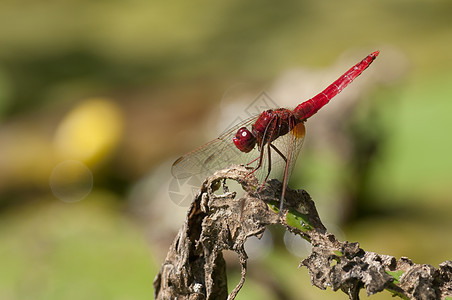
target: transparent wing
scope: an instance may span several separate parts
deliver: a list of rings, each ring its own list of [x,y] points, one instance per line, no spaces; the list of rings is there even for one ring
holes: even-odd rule
[[[243,127],[247,127],[255,122],[258,117],[257,115],[234,126],[222,134],[216,139],[211,141],[196,149],[182,156],[175,161],[172,166],[172,175],[178,179],[190,177],[195,175],[199,175],[204,177],[210,175],[215,171],[229,166],[233,164],[245,164],[254,159],[253,157],[258,155],[254,150],[248,153],[241,152],[233,143],[233,138],[239,128]]]

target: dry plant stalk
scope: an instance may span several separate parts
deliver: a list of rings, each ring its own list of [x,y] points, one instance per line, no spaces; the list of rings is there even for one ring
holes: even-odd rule
[[[242,166],[234,166],[229,169],[222,170],[207,178],[191,205],[185,222],[168,251],[166,259],[154,281],[155,299],[234,299],[243,285],[247,268],[247,255],[244,249],[244,244],[248,237],[262,235],[267,225],[280,223],[293,233],[299,234],[313,245],[311,255],[299,263],[309,269],[312,284],[322,289],[329,287],[335,291],[340,289],[348,295],[350,299],[359,299],[359,292],[363,287],[370,296],[386,289],[404,299],[446,299],[452,296],[452,261],[445,261],[436,268],[427,264],[416,264],[404,256],[398,260],[394,257],[365,251],[356,243],[338,241],[335,236],[327,232],[319,217],[314,203],[306,191],[300,190],[296,191],[288,189],[283,211],[279,214],[279,198],[281,194],[281,183],[275,180],[269,181],[258,195],[257,191],[258,183],[254,176],[246,176],[250,171]],[[231,250],[237,252],[241,266],[241,281],[228,295],[227,286],[226,265],[222,255],[222,250]],[[245,194],[240,199],[236,199],[236,193],[224,190],[222,194],[217,194],[225,179],[235,180],[241,184]]]

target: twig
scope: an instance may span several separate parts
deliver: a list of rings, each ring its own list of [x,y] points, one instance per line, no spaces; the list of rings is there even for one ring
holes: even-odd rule
[[[155,299],[234,299],[245,281],[247,255],[243,245],[249,236],[261,236],[267,225],[280,223],[292,232],[300,235],[311,243],[313,247],[311,255],[299,264],[308,268],[312,284],[322,289],[329,287],[335,291],[340,289],[348,295],[350,299],[359,299],[360,288],[365,288],[368,296],[386,290],[404,299],[445,299],[452,296],[452,261],[447,261],[440,264],[438,269],[426,264],[415,264],[405,256],[398,260],[394,257],[365,251],[356,243],[338,241],[335,236],[327,232],[319,217],[314,203],[306,191],[301,190],[295,191],[288,189],[283,211],[279,213],[279,198],[281,194],[281,184],[273,179],[257,194],[258,181],[252,176],[245,176],[250,171],[242,166],[235,166],[228,169],[219,171],[205,181],[190,207],[184,224],[171,246],[161,269],[154,281]],[[222,250],[232,250],[238,254],[241,265],[241,280],[228,296],[227,288],[226,265],[222,255]],[[235,180],[241,184],[246,193],[240,199],[236,199],[236,193],[225,190],[223,194],[215,194],[225,179]]]

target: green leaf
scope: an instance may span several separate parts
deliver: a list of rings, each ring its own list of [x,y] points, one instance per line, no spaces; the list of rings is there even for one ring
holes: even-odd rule
[[[276,203],[278,202],[275,201],[270,202],[272,203],[268,203],[268,206],[273,212],[278,213],[279,213],[279,207]]]
[[[401,270],[397,270],[399,271],[384,271],[388,274],[394,278],[394,282],[392,283],[398,284],[399,282],[400,277],[405,273]]]
[[[286,219],[287,223],[289,226],[297,228],[304,232],[307,232],[313,230],[312,226],[309,222],[307,215],[300,213],[294,210],[290,210],[287,214]]]
[[[397,286],[393,283],[390,283],[388,287],[385,289],[392,293],[392,296],[395,297],[399,297],[405,300],[409,300],[409,298],[405,295],[402,293],[398,291],[396,291]]]

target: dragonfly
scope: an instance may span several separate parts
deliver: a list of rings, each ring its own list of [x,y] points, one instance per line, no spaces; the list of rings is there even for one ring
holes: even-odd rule
[[[172,175],[179,179],[195,176],[208,176],[216,170],[222,169],[234,164],[243,164],[251,168],[247,176],[254,174],[261,185],[260,191],[269,178],[282,179],[282,188],[279,212],[282,213],[286,187],[302,145],[306,133],[305,122],[346,87],[365,70],[366,70],[379,54],[378,50],[367,56],[326,87],[323,91],[292,109],[283,108],[269,109],[234,126],[222,134],[216,139],[178,158],[172,165]]]

